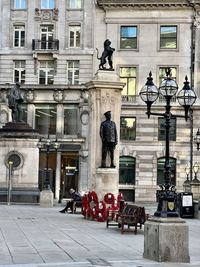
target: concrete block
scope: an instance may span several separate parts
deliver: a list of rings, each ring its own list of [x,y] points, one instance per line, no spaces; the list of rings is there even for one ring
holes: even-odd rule
[[[51,190],[47,189],[40,192],[40,206],[43,207],[50,208],[48,207],[53,207],[53,192]]]
[[[144,252],[143,256],[148,259],[160,262],[190,262],[189,252],[189,248],[188,227],[185,222],[185,221],[179,218],[164,218],[154,217],[145,223],[144,230]]]

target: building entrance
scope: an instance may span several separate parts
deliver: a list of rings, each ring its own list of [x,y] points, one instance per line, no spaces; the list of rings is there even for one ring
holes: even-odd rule
[[[61,158],[61,186],[60,184],[62,198],[69,198],[70,196],[69,192],[70,188],[72,188],[76,190],[78,190],[79,179],[78,160],[79,157],[78,152],[69,152],[62,153]]]

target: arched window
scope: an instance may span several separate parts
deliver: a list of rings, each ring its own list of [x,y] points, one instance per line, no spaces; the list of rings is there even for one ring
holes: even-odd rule
[[[121,158],[120,156],[119,173],[119,184],[134,185],[135,185],[135,158],[127,156],[122,156]]]
[[[125,201],[129,201],[134,202],[135,200],[135,190],[133,187],[134,184],[135,186],[135,168],[136,162],[135,158],[128,156],[122,156],[121,158],[120,156],[119,169],[119,193],[120,191],[123,195],[123,198]]]
[[[165,157],[164,157],[157,159],[157,184],[159,185],[164,183],[164,171]],[[170,159],[171,171],[171,181],[173,185],[176,185],[176,159],[171,157]]]

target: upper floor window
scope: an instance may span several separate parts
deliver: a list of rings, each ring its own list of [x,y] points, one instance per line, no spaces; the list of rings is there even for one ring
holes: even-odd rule
[[[39,64],[40,62],[39,69],[39,84],[53,84],[54,80],[54,61],[40,61]]]
[[[120,35],[120,48],[123,49],[137,49],[137,26],[121,26]]]
[[[79,61],[75,60],[76,61],[70,60],[68,61],[67,62],[67,74],[68,84],[71,85],[75,84],[79,84]]]
[[[69,0],[69,8],[72,9],[81,9],[82,5],[82,0]]]
[[[125,85],[122,91],[122,101],[129,101],[131,102],[135,100],[136,90],[136,68],[134,67],[120,67],[120,81],[125,83]]]
[[[21,25],[22,26],[18,25],[20,26],[14,26],[14,47],[24,47],[25,45],[25,27]]]
[[[19,82],[23,84],[24,82],[25,84],[25,61],[16,60],[15,62],[14,60],[14,83]]]
[[[26,0],[15,0],[14,3],[14,8],[17,9],[25,9],[26,7]]]
[[[80,26],[69,26],[69,47],[80,47],[80,28],[81,30]]]
[[[165,118],[158,118],[158,140],[161,141],[165,141],[166,139],[166,135]],[[176,118],[171,118],[169,134],[169,139],[172,141],[176,141]]]
[[[55,0],[41,0],[41,9],[54,9],[55,7]]]
[[[126,117],[121,117],[120,120],[120,139],[123,140],[135,140],[136,138],[136,118]]]
[[[160,48],[163,49],[177,49],[177,26],[160,26]]]

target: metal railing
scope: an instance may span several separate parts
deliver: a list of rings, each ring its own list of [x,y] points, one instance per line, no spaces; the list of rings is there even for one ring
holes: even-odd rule
[[[59,50],[59,40],[56,39],[52,41],[44,41],[37,39],[33,39],[32,42],[32,50]]]

